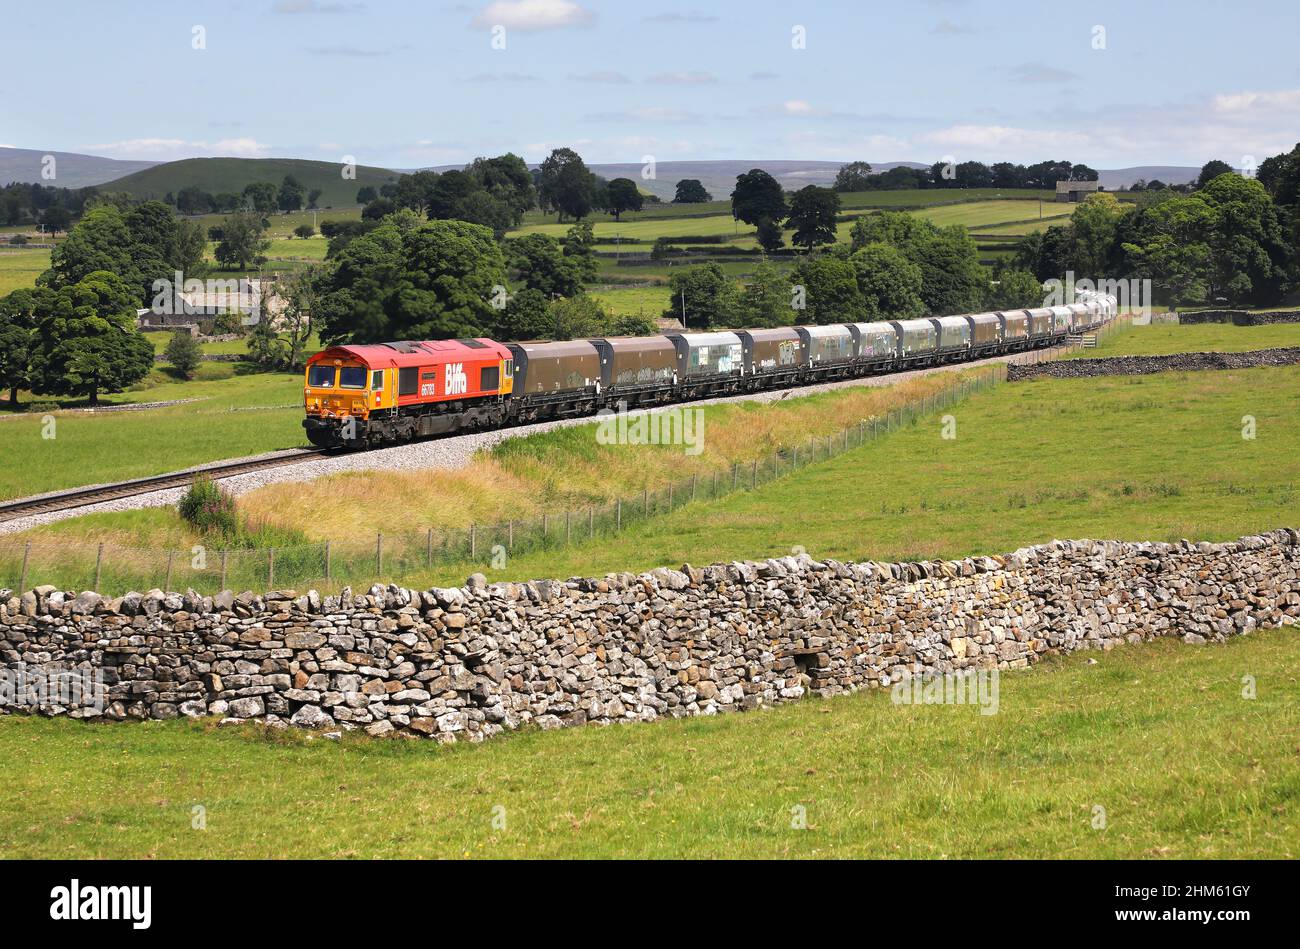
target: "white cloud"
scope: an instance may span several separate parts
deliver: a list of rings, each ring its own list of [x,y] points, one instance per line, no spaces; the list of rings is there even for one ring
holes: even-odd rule
[[[972,27],[954,22],[948,19],[943,19],[930,30],[931,34],[938,35],[968,35],[977,32]]]
[[[244,137],[212,141],[159,138],[141,138],[81,146],[86,151],[122,156],[140,157],[153,159],[197,157],[258,157],[264,155],[271,147],[252,138]]]
[[[646,81],[651,83],[673,85],[693,85],[712,84],[718,81],[716,77],[709,73],[701,71],[681,71],[669,73],[662,73],[651,76]]]
[[[1216,95],[1212,101],[1212,108],[1215,113],[1227,116],[1242,116],[1266,110],[1274,112],[1300,112],[1300,89],[1265,92],[1248,91],[1239,93]]]
[[[487,29],[497,26],[528,32],[567,27],[592,25],[596,15],[570,0],[499,0],[488,5],[473,18],[471,26]]]
[[[645,22],[674,23],[678,22],[687,23],[700,23],[717,22],[719,18],[715,15],[695,10],[676,12],[666,12],[644,17]]]
[[[1073,81],[1080,78],[1076,73],[1041,63],[1033,62],[1016,65],[1010,70],[1014,80],[1021,83],[1063,83]]]
[[[597,84],[626,84],[630,82],[629,77],[619,72],[611,70],[599,70],[581,74],[571,74],[567,78],[572,81]]]
[[[782,104],[780,108],[783,113],[790,115],[810,115],[814,114],[814,109],[809,103],[803,100],[788,100]]]
[[[364,8],[362,3],[346,3],[324,2],[320,0],[280,0],[272,6],[273,13],[293,15],[332,14],[356,12]]]

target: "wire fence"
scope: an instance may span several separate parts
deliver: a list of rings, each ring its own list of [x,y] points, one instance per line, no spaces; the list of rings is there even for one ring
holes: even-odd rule
[[[457,564],[469,572],[504,568],[511,557],[598,541],[693,503],[706,502],[765,485],[792,472],[837,457],[1006,380],[1006,364],[996,363],[958,375],[941,391],[823,437],[811,438],[752,461],[693,475],[606,502],[543,513],[540,517],[458,527],[433,527],[285,547],[222,549],[219,541],[182,550],[131,547],[112,544],[82,545],[63,543],[0,543],[0,586],[24,591],[39,583],[67,590],[89,589],[110,595],[155,588],[213,593],[223,590],[338,589],[345,585],[359,588],[404,577],[414,582]]]

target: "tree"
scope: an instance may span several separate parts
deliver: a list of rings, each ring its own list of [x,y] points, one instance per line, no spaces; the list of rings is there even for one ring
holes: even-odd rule
[[[506,266],[500,249],[488,228],[459,221],[433,221],[405,230],[397,219],[387,219],[367,233],[353,238],[329,263],[319,279],[313,317],[323,339],[330,343],[345,342],[363,343],[399,339],[442,339],[480,336],[501,319],[492,302],[506,285]]]
[[[762,249],[767,253],[771,253],[781,248],[784,243],[784,238],[782,228],[778,222],[765,217],[758,222],[756,232],[756,239]]]
[[[92,273],[106,271],[119,275],[137,294],[137,307],[146,305],[155,296],[154,283],[159,280],[174,281],[175,272],[196,266],[202,252],[202,230],[195,222],[178,222],[172,210],[162,202],[147,201],[124,212],[114,203],[103,203],[91,208],[52,252],[50,268],[37,279],[39,284],[57,289],[75,284]]]
[[[553,210],[558,212],[562,222],[566,217],[578,219],[588,216],[593,206],[595,183],[594,177],[578,154],[570,148],[557,148],[541,163],[538,190],[538,201],[544,211]]]
[[[397,211],[398,207],[392,198],[379,197],[362,208],[362,221],[379,221]]]
[[[305,187],[292,175],[286,175],[283,180],[278,192],[277,201],[278,206],[281,211],[287,213],[300,210],[303,206],[305,194]]]
[[[926,310],[922,298],[922,271],[897,247],[883,243],[872,243],[854,252],[851,257],[863,310],[869,319],[900,319],[918,316]]]
[[[574,266],[578,268],[579,277],[584,284],[594,281],[598,274],[598,263],[594,253],[595,241],[593,224],[586,221],[579,221],[570,227],[564,240],[564,255],[572,260]]]
[[[483,191],[508,210],[510,223],[517,226],[522,220],[524,213],[535,205],[537,197],[531,172],[522,158],[511,152],[494,158],[476,158],[467,170]]]
[[[681,179],[676,185],[674,203],[703,203],[712,201],[712,197],[698,179]]]
[[[737,309],[741,324],[748,327],[775,327],[791,325],[795,322],[796,311],[791,307],[792,299],[791,290],[788,279],[769,262],[765,260],[756,266],[749,282],[740,293]]]
[[[174,203],[177,210],[183,214],[195,215],[208,213],[213,207],[213,197],[198,186],[191,185],[180,189],[176,195]]]
[[[530,234],[504,242],[505,256],[515,280],[523,282],[525,288],[537,290],[548,299],[555,296],[572,296],[582,292],[584,284],[590,275],[586,262],[590,258],[579,254],[566,255],[559,242],[553,238],[540,234]]]
[[[810,251],[818,245],[835,243],[836,237],[836,220],[840,207],[840,196],[831,189],[809,185],[796,192],[791,201],[788,222],[795,230],[791,242]]]
[[[784,194],[779,183],[768,173],[760,169],[753,169],[748,172],[738,176],[731,198],[733,218],[754,226],[764,219],[779,221],[786,217],[786,208]]]
[[[1006,269],[999,274],[996,281],[990,290],[988,305],[990,309],[999,311],[1038,307],[1043,305],[1044,295],[1042,285],[1032,272],[1021,269]]]
[[[173,334],[166,347],[163,354],[167,362],[186,379],[191,379],[201,360],[201,348],[198,342],[188,330],[178,330]]]
[[[245,270],[250,262],[255,262],[269,249],[270,243],[264,236],[265,230],[261,218],[254,213],[240,212],[222,219],[222,239],[215,249],[215,258],[223,268]]]
[[[306,223],[296,226],[293,232],[299,239],[308,239],[314,236],[316,232],[315,228],[311,224]]]
[[[952,183],[961,188],[987,188],[993,185],[994,176],[990,168],[979,161],[967,161],[958,164],[955,169],[955,177]]]
[[[1074,241],[1074,248],[1070,259],[1077,275],[1099,280],[1104,274],[1110,261],[1120,219],[1127,212],[1114,195],[1107,193],[1095,193],[1086,197],[1072,213],[1070,226]]]
[[[356,203],[363,206],[375,200],[379,197],[375,187],[366,185],[359,188],[356,197]]]
[[[687,328],[698,329],[733,326],[740,322],[736,289],[717,263],[708,263],[701,266],[686,268],[673,274],[670,280],[671,299],[663,315],[667,318],[678,318]]]
[[[608,335],[619,336],[649,336],[658,334],[658,325],[655,320],[642,314],[622,314],[612,318],[607,331]]]
[[[323,189],[319,188],[313,188],[308,191],[307,198],[307,209],[317,209],[319,200],[323,194]]]
[[[860,215],[850,230],[851,249],[855,251],[872,243],[885,243],[901,246],[909,242],[914,235],[929,228],[930,223],[907,212],[891,211]]]
[[[844,248],[836,248],[824,254],[802,260],[795,269],[791,279],[796,293],[794,301],[797,308],[801,302],[804,315],[797,322],[822,325],[858,321],[865,317],[855,269]]]
[[[58,206],[52,206],[44,211],[42,215],[42,222],[52,235],[67,231],[72,221],[72,214],[66,207]]]
[[[1233,167],[1225,161],[1215,159],[1206,163],[1201,169],[1195,184],[1197,189],[1203,188],[1219,175],[1233,173]]]
[[[0,297],[0,389],[9,389],[9,407],[17,409],[19,390],[28,385],[28,369],[35,322],[34,307],[34,291],[24,288],[13,291],[5,297]]]
[[[872,183],[872,167],[869,163],[862,161],[854,161],[840,167],[834,180],[833,189],[837,192],[858,192],[870,190]]]
[[[34,329],[30,354],[30,382],[33,393],[88,397],[89,404],[97,405],[99,392],[117,392],[147,376],[154,366],[154,348],[135,328],[136,297],[132,288],[119,275],[99,270],[68,286],[37,288],[33,302]]]
[[[268,369],[277,369],[285,367],[288,361],[287,344],[277,333],[269,320],[258,320],[249,334],[245,345],[251,361],[258,366]]]
[[[614,215],[616,221],[621,220],[621,213],[628,211],[640,211],[643,206],[643,197],[636,185],[630,178],[615,178],[608,183],[606,209]]]
[[[976,244],[963,226],[954,225],[917,233],[903,249],[908,259],[920,267],[922,277],[921,296],[928,313],[941,315],[975,312],[981,307],[987,292],[989,280],[979,260]]]
[[[305,347],[313,332],[313,315],[320,278],[318,268],[307,268],[286,274],[274,283],[271,293],[272,299],[279,304],[277,327],[285,340],[284,362],[285,368],[296,369],[305,365],[306,357]],[[269,323],[269,320],[259,320],[259,323]]]
[[[558,298],[549,302],[547,314],[551,322],[550,338],[556,340],[569,340],[604,335],[607,331],[609,320],[608,315],[596,300],[584,294],[568,298]]]
[[[258,182],[247,185],[242,192],[246,202],[254,211],[260,214],[268,214],[275,210],[278,194],[276,186],[269,182]]]

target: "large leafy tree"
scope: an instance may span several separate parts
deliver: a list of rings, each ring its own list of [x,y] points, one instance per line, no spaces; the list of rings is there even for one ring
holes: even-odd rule
[[[854,161],[841,166],[838,170],[833,185],[833,189],[838,192],[857,192],[870,190],[872,185],[872,166],[864,161]]]
[[[567,218],[579,219],[588,215],[594,206],[596,185],[595,176],[590,172],[580,156],[570,148],[557,148],[541,163],[538,187],[538,201],[544,211],[558,211],[561,221]]]
[[[921,296],[927,312],[934,314],[956,314],[977,311],[984,301],[989,281],[979,259],[976,245],[963,226],[955,225],[922,232],[914,236],[903,249],[907,257],[920,268],[922,279]]]
[[[883,243],[872,243],[854,252],[850,258],[855,271],[862,307],[868,319],[902,319],[920,315],[926,309],[922,299],[922,275],[920,267],[908,259],[898,247]]]
[[[246,202],[257,214],[268,214],[275,210],[279,192],[275,185],[270,182],[258,182],[247,185],[242,192]]]
[[[784,194],[780,184],[768,173],[760,169],[753,169],[738,176],[731,198],[733,218],[754,226],[763,220],[780,221],[787,216]]]
[[[1032,272],[1021,269],[1006,269],[999,273],[989,295],[988,307],[993,310],[1010,310],[1043,306],[1043,286]]]
[[[840,208],[840,197],[834,190],[809,184],[794,194],[790,204],[788,223],[795,230],[791,242],[810,251],[819,245],[832,244],[836,238],[836,218]]]
[[[847,248],[837,247],[821,255],[802,260],[793,272],[791,279],[795,291],[800,292],[794,299],[802,298],[804,314],[797,322],[823,325],[835,323],[859,321],[866,316],[857,282],[857,272],[847,253]]]
[[[526,212],[535,205],[537,196],[531,172],[522,158],[512,152],[492,158],[476,158],[467,170],[485,192],[508,209],[511,224],[518,225]]]
[[[698,329],[733,326],[741,322],[736,289],[717,263],[708,263],[701,266],[682,269],[672,275],[670,282],[671,300],[663,315],[667,318],[678,318],[687,328]]]
[[[99,393],[119,391],[145,377],[154,366],[154,347],[135,328],[137,302],[133,289],[121,277],[106,271],[96,271],[74,283],[57,288],[43,287],[36,291],[32,305],[34,325],[30,355],[30,385],[37,394],[85,396],[91,405],[97,404]]]
[[[1220,175],[1234,172],[1232,166],[1224,161],[1216,159],[1210,161],[1203,165],[1196,181],[1196,188],[1203,188],[1211,181]]]
[[[1076,275],[1096,280],[1105,276],[1109,265],[1113,260],[1112,252],[1121,219],[1128,209],[1121,205],[1114,195],[1107,193],[1097,193],[1088,196],[1071,215],[1070,227],[1074,244],[1071,262]]]
[[[285,175],[277,194],[277,204],[280,211],[291,212],[299,210],[303,207],[306,193],[305,187],[292,175]]]
[[[14,291],[0,299],[0,389],[8,389],[11,407],[17,408],[19,390],[28,386],[28,369],[35,322],[34,291],[24,288]]]
[[[271,245],[265,237],[265,229],[259,216],[248,212],[239,212],[223,219],[221,227],[222,238],[214,252],[216,259],[223,267],[242,270],[251,262],[256,262]]]
[[[124,212],[116,204],[106,203],[93,207],[52,252],[50,268],[39,279],[40,284],[56,288],[70,285],[97,271],[107,271],[119,275],[137,294],[138,306],[142,306],[154,297],[154,282],[161,279],[174,281],[176,271],[186,272],[198,266],[205,245],[202,228],[194,222],[178,221],[170,208],[161,202],[147,201]]]
[[[756,266],[750,280],[741,293],[739,301],[739,312],[746,327],[774,327],[791,325],[795,322],[796,310],[791,306],[792,298],[788,279],[770,262],[764,261]]]
[[[326,342],[371,342],[400,339],[438,339],[479,336],[498,322],[501,314],[492,304],[506,284],[506,268],[502,253],[489,228],[460,221],[440,220],[405,229],[395,220],[389,218],[367,233],[352,239],[325,269],[319,281],[315,321]]]
[[[699,179],[682,179],[676,183],[674,203],[703,203],[712,201],[712,196],[704,187]]]
[[[621,219],[621,213],[628,211],[638,211],[642,209],[644,200],[634,181],[627,178],[616,178],[608,182],[605,209],[614,216],[616,221]]]
[[[558,241],[543,234],[530,234],[504,242],[505,255],[513,278],[527,289],[537,290],[548,299],[555,296],[572,296],[581,292],[589,274],[586,255],[566,254]]]

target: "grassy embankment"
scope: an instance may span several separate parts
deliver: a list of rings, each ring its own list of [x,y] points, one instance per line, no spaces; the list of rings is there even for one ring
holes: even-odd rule
[[[610,727],[513,734],[470,747],[347,736],[341,742],[183,722],[94,726],[64,720],[0,717],[0,756],[15,763],[0,790],[0,853],[12,858],[531,857],[1295,858],[1300,855],[1300,682],[1300,638],[1294,630],[1260,632],[1224,645],[1193,647],[1168,641],[1061,659],[1001,677],[998,715],[981,716],[974,706],[896,705],[881,691],[800,703],[763,712]],[[1255,676],[1258,698],[1242,698],[1242,676]],[[806,830],[792,826],[796,806],[806,808]],[[194,808],[204,807],[205,830],[193,829]],[[1098,807],[1105,809],[1104,829],[1095,829]]]

